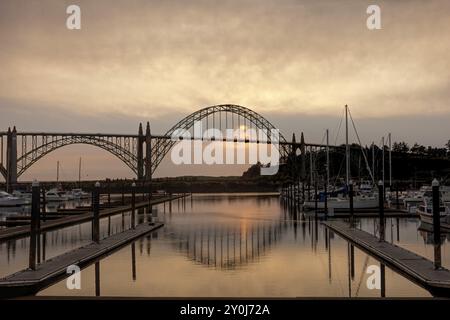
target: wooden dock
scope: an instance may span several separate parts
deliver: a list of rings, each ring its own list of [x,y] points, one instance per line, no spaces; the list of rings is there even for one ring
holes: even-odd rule
[[[97,261],[101,258],[130,243],[136,239],[163,226],[162,222],[151,225],[145,223],[139,225],[134,229],[130,229],[101,240],[100,243],[93,243],[58,256],[38,265],[36,270],[26,269],[13,274],[0,280],[0,298],[9,298],[27,295],[31,295],[55,283],[68,276],[66,271],[68,266],[72,265],[76,265],[81,268],[89,265]]]
[[[430,291],[433,295],[438,296],[450,297],[450,270],[443,268],[435,271],[433,262],[423,257],[405,249],[390,243],[380,240],[376,237],[364,231],[354,228],[350,228],[349,224],[341,221],[327,221],[322,223],[357,247],[368,253],[378,260],[385,264],[419,285]]]
[[[77,224],[91,221],[93,217],[93,213],[91,210],[86,212],[74,215],[68,215],[59,219],[53,219],[49,221],[41,222],[40,232],[45,232]],[[28,224],[0,229],[0,241],[29,236],[30,232],[30,225]],[[100,210],[100,218],[102,218],[118,214],[131,210],[131,204],[121,206]],[[184,196],[182,195],[177,195],[175,196],[165,196],[160,198],[156,198],[151,201],[152,205],[154,205],[165,202],[175,200]],[[148,200],[136,203],[136,209],[142,208],[148,206]]]

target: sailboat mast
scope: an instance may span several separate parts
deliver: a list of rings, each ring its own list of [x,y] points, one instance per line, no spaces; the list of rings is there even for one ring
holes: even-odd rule
[[[348,137],[349,139],[348,132],[348,107],[349,106],[345,105],[345,121],[346,139],[346,182],[347,186],[349,185],[350,165],[350,153],[349,144]]]
[[[326,181],[327,187],[329,184],[329,178],[330,166],[329,149],[329,131],[330,130],[326,129]]]
[[[372,170],[374,182],[376,180],[375,175],[375,144],[373,140],[372,145]]]
[[[313,168],[313,163],[312,152],[313,152],[312,150],[312,146],[310,146],[309,160],[310,164],[310,186],[313,186],[314,185]]]
[[[383,188],[385,185],[385,139],[383,135],[382,140],[382,176]]]
[[[56,181],[59,182],[59,161],[57,161],[57,172]]]

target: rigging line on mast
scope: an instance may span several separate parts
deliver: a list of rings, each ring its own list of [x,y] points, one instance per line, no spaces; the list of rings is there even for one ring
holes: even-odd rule
[[[361,141],[355,124],[351,113],[348,109],[349,113],[353,128],[354,128],[356,136],[358,140],[361,150],[363,154],[366,165],[366,167],[369,173],[373,183],[374,185],[375,183],[374,177],[369,165],[368,160],[365,153],[364,149],[363,149]]]
[[[343,109],[340,120],[338,127],[338,129],[336,133],[334,145],[337,145],[337,142],[339,135],[343,120],[344,116],[345,109]]]

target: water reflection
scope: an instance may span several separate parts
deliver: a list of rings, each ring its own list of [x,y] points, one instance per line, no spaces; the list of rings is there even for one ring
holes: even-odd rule
[[[353,246],[326,228],[312,216],[287,207],[276,196],[254,195],[197,195],[191,198],[177,200],[156,206],[153,211],[165,224],[163,228],[136,241],[82,271],[82,290],[68,290],[63,280],[38,293],[42,295],[85,295],[170,297],[189,296],[234,296],[301,297],[324,296],[336,297],[431,296],[426,291]],[[386,219],[386,241],[393,242],[425,256],[433,254],[433,246],[424,241],[423,235],[417,232],[420,222],[416,219],[395,219]],[[85,224],[47,233],[44,249],[52,255],[59,254],[90,240],[90,224]],[[1,259],[0,270],[4,275],[7,271],[19,270],[27,251],[26,239],[0,244]],[[103,237],[120,231],[130,226],[130,214],[126,213],[101,220],[101,232]],[[367,285],[367,268],[373,265],[379,266],[382,279],[380,290],[370,290]],[[356,224],[360,228],[374,234],[379,232],[378,219],[357,219]],[[140,210],[136,221],[143,222],[148,220],[147,211]],[[450,264],[448,255],[444,255],[444,266]],[[444,251],[448,246],[448,237],[442,246]]]

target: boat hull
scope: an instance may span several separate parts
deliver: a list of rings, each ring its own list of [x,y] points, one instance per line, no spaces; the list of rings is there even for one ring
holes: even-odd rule
[[[433,225],[433,215],[429,213],[426,213],[422,211],[418,211],[420,218],[420,220],[424,223],[429,225]],[[442,230],[445,230],[450,231],[450,216],[448,215],[441,215],[440,220],[440,226]]]
[[[378,199],[367,199],[362,201],[355,200],[353,204],[353,209],[373,209],[378,208]],[[340,200],[331,200],[327,201],[327,207],[330,209],[347,209],[350,207],[349,200],[345,199]],[[315,201],[305,201],[304,206],[305,209],[315,209]],[[325,203],[321,201],[317,203],[317,209],[324,209]]]

